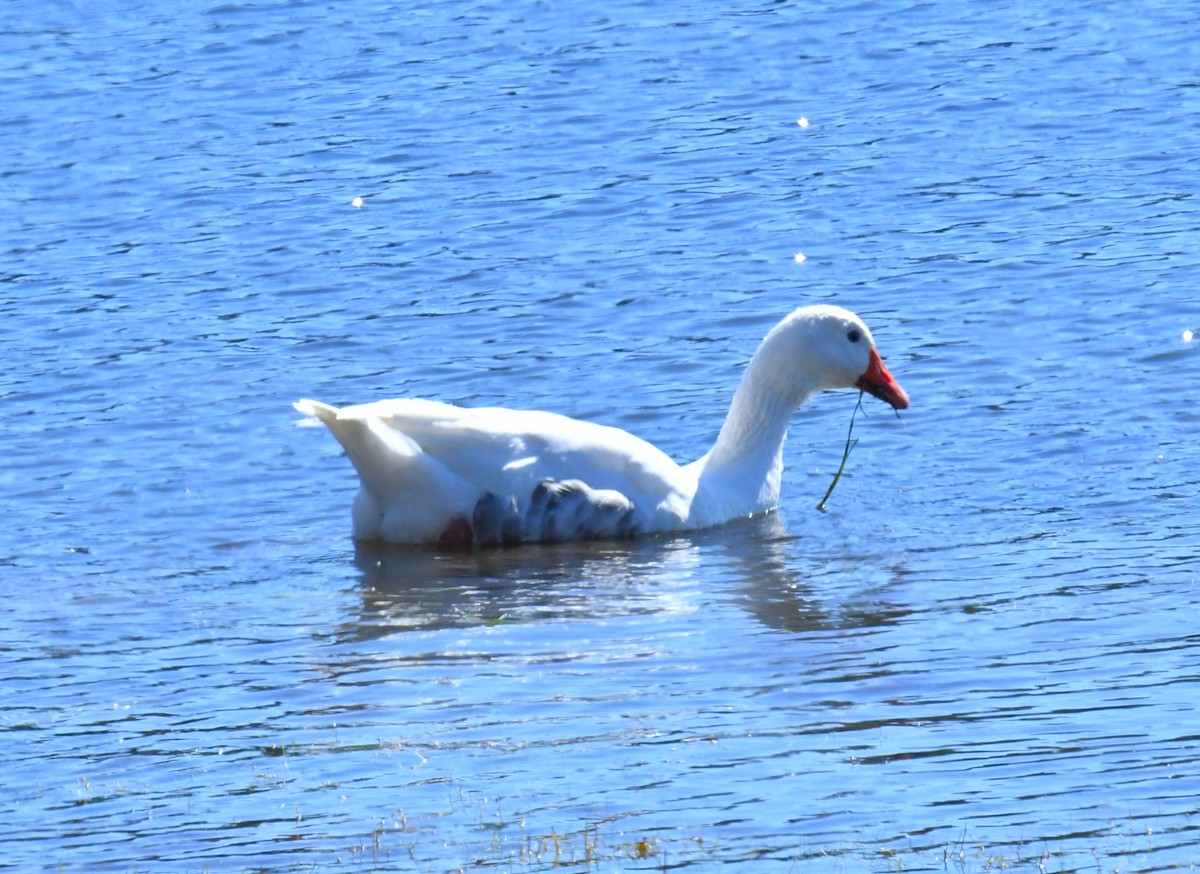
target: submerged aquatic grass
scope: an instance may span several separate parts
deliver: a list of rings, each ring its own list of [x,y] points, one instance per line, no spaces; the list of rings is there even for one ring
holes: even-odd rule
[[[420,872],[463,872],[482,869],[520,872],[640,870],[663,871],[686,867],[775,862],[781,871],[824,870],[901,871],[943,871],[951,868],[961,874],[1002,870],[1048,871],[1125,870],[1130,859],[1154,850],[1154,829],[1114,820],[1104,827],[1065,835],[1044,835],[994,840],[962,830],[959,836],[925,841],[918,835],[903,835],[880,841],[864,837],[813,844],[789,850],[771,845],[769,841],[756,848],[727,844],[707,826],[693,830],[651,826],[630,832],[621,828],[619,818],[533,831],[524,817],[497,823],[484,814],[474,829],[448,840],[443,829],[427,829],[408,823],[390,828],[382,823],[337,861],[349,871],[374,871],[399,864]],[[1178,864],[1181,869],[1194,870],[1194,858]],[[470,831],[476,832],[479,842],[472,842]]]

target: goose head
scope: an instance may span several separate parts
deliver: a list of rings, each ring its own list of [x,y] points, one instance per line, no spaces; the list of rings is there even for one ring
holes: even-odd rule
[[[843,308],[828,304],[799,308],[779,323],[765,338],[759,352],[767,379],[785,381],[802,386],[804,394],[832,389],[857,388],[882,400],[898,410],[908,408],[908,395],[889,372],[877,350],[870,330],[855,314]]]

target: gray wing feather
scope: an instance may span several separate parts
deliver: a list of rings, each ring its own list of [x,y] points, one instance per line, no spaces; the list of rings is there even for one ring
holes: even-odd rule
[[[580,480],[544,480],[535,487],[526,501],[520,501],[514,496],[502,497],[488,492],[476,503],[472,516],[473,537],[476,545],[509,544],[523,542],[557,542],[580,539],[599,539],[635,536],[639,531],[634,503],[616,490],[593,489]]]

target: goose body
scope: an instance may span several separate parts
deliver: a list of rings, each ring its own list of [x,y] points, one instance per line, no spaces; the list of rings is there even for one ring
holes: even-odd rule
[[[867,327],[856,315],[839,307],[820,305],[796,309],[768,333],[747,367],[714,447],[690,464],[679,465],[659,449],[624,430],[541,411],[460,407],[428,400],[398,399],[338,408],[309,399],[296,402],[296,409],[323,422],[341,443],[360,477],[360,489],[353,506],[354,537],[453,548],[508,543],[625,537],[646,533],[703,528],[775,508],[782,476],[782,448],[791,414],[811,395],[822,390],[857,387],[902,410],[909,398],[883,365]]]

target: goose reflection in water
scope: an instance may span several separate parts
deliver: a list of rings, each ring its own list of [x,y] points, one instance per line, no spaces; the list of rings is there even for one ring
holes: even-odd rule
[[[653,613],[677,608],[680,597],[689,600],[696,609],[712,609],[704,603],[713,600],[732,602],[770,629],[786,632],[877,626],[897,622],[909,608],[886,597],[895,573],[872,555],[803,557],[802,539],[789,535],[778,513],[737,522],[716,531],[621,541],[582,541],[449,553],[372,541],[355,542],[355,562],[361,574],[362,613],[340,630],[343,637],[368,639],[405,631],[445,629],[565,619],[583,621]],[[839,584],[839,591],[854,593],[848,600],[828,595],[812,579],[843,574],[863,581],[863,586]]]

